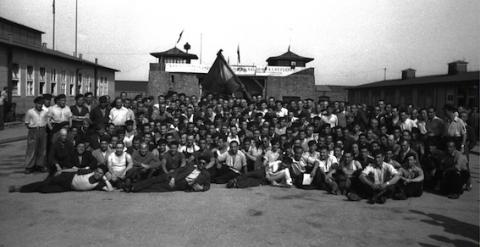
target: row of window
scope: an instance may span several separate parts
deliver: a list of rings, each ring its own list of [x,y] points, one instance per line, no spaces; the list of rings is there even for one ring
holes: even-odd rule
[[[49,73],[44,67],[38,67],[38,72],[36,74],[33,66],[28,65],[24,68],[26,77],[24,85],[21,82],[22,68],[17,64],[13,64],[12,69],[12,96],[22,96],[22,86],[25,86],[25,96],[34,96],[49,93],[53,95],[61,94],[65,94],[68,96],[74,96],[76,92],[82,93],[91,92],[94,88],[94,78],[88,75],[84,76],[80,73],[78,75],[78,84],[75,88],[76,81],[75,72],[62,70],[58,75],[57,70],[52,68]],[[104,95],[108,94],[108,81],[106,77],[99,77],[98,80],[97,95]],[[36,87],[36,83],[38,83],[38,87]]]

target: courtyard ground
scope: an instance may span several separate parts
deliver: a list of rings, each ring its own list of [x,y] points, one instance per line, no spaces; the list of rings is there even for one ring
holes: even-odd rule
[[[19,185],[43,179],[45,174],[23,175],[23,164],[26,145],[25,141],[0,144],[0,246],[214,246],[405,246],[479,246],[479,159],[478,152],[471,154],[473,190],[454,200],[427,192],[420,198],[401,201],[389,201],[384,205],[370,205],[365,202],[348,202],[344,197],[329,195],[322,191],[306,191],[265,186],[247,189],[230,190],[215,184],[210,191],[199,193],[187,193],[183,192],[163,193],[128,194],[121,192],[72,192],[56,194],[24,194],[7,192],[8,185]]]

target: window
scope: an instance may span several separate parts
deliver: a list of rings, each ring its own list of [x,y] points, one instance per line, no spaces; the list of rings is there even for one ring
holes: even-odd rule
[[[51,89],[50,93],[53,95],[57,95],[57,83],[52,82],[50,85],[51,85]]]
[[[69,94],[70,96],[74,96],[75,94],[75,74],[72,72],[70,72],[69,85]]]
[[[34,86],[33,66],[27,66],[27,72],[26,89],[26,96],[33,96],[34,94]]]
[[[39,94],[46,94],[47,92],[45,80],[45,76],[46,72],[44,67],[40,67],[39,70]]]
[[[66,94],[67,94],[67,87],[66,85],[67,81],[66,72],[64,69],[61,73],[60,77],[61,93]]]
[[[21,95],[20,80],[20,69],[18,64],[13,64],[12,67],[12,95],[15,96],[19,96]]]
[[[174,75],[171,75],[171,83],[175,83],[175,80]]]
[[[82,78],[82,74],[80,73],[77,74],[78,78],[77,91],[80,93],[82,93],[83,89]]]
[[[51,82],[56,82],[57,78],[56,75],[57,77],[56,72],[56,71],[57,70],[53,69],[51,71]]]

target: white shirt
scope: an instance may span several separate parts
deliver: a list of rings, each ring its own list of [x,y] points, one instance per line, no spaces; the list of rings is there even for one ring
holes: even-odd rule
[[[331,155],[330,154],[326,160],[320,160],[319,158],[319,168],[325,173],[329,172],[333,164],[338,163],[337,158],[335,156]]]
[[[321,119],[325,122],[330,124],[331,128],[333,128],[337,126],[338,124],[338,119],[336,115],[334,114],[330,114],[330,116],[325,115],[321,115]]]
[[[411,128],[417,127],[417,126],[413,120],[409,118],[408,117],[405,121],[400,123],[400,127],[402,131],[406,130],[410,131],[413,129]]]
[[[380,167],[376,167],[373,165],[368,165],[362,172],[362,174],[366,175],[373,174],[374,180],[374,184],[383,184],[384,182],[389,180],[390,178],[398,173],[398,171],[390,164],[383,162],[382,166]]]
[[[109,116],[110,122],[114,124],[116,126],[124,126],[126,121],[128,120],[132,120],[128,109],[122,106],[120,109],[114,108],[111,109],[110,112]]]
[[[48,113],[46,110],[38,111],[34,108],[31,108],[26,112],[25,117],[25,123],[29,128],[44,127],[47,125]]]
[[[51,120],[52,123],[60,123],[64,122],[69,121],[72,116],[72,114],[69,106],[66,106],[62,108],[57,105],[54,105],[50,107],[48,111],[48,115]]]
[[[109,155],[108,160],[108,165],[113,175],[120,176],[125,170],[127,166],[127,164],[133,164],[131,156],[127,153],[125,151],[122,155],[118,156],[117,156],[115,152]]]
[[[288,116],[288,111],[287,109],[282,107],[280,111],[276,111],[276,116],[279,117],[284,117]]]
[[[231,155],[229,151],[228,151],[218,155],[218,160],[221,162],[225,161],[226,166],[230,168],[233,172],[240,173],[241,169],[245,166],[246,166],[246,157],[242,151],[238,151],[236,155]]]
[[[81,191],[87,191],[92,190],[99,184],[98,182],[93,184],[91,184],[89,180],[94,174],[93,172],[91,173],[90,173],[82,175],[75,175],[73,178],[72,183],[71,185],[74,190]]]

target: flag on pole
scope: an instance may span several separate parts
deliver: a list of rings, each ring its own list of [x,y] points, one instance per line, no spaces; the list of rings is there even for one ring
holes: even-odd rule
[[[202,83],[202,90],[209,92],[216,93],[229,96],[237,92],[242,92],[250,101],[251,97],[243,83],[233,71],[230,67],[222,54],[222,49],[217,53],[217,57],[207,74]]]
[[[241,63],[240,52],[239,43],[237,46],[237,58],[238,62],[236,63],[240,64]]]
[[[55,14],[55,0],[53,0],[52,7],[52,13]]]
[[[176,43],[177,45],[179,43],[182,37],[184,31],[183,29],[179,35],[179,37]]]

